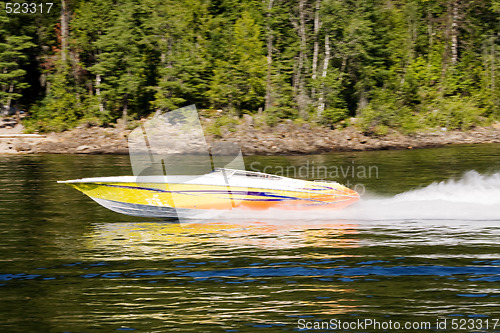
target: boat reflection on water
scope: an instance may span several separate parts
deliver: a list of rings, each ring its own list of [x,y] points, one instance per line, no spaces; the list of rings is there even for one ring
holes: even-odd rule
[[[86,247],[94,258],[87,259],[100,259],[94,257],[118,259],[127,257],[157,259],[170,259],[192,257],[217,257],[225,254],[232,255],[226,251],[260,249],[267,250],[294,249],[306,247],[325,248],[350,248],[358,246],[359,241],[356,237],[356,225],[346,221],[288,221],[281,220],[275,221],[255,220],[219,221],[193,220],[189,223],[180,223],[176,220],[122,223],[112,222],[93,225],[93,231],[85,235]],[[322,257],[317,253],[309,255],[315,257]],[[240,251],[233,254],[240,255]],[[343,255],[336,253],[336,257]],[[324,254],[327,258],[332,256]]]
[[[279,316],[273,324],[296,325],[295,316],[299,308],[306,307],[308,315],[317,316],[348,314],[357,310],[356,289],[339,283],[337,277],[329,276],[328,270],[334,270],[349,261],[352,256],[348,251],[357,251],[359,244],[357,225],[347,221],[316,220],[312,221],[250,219],[226,220],[208,221],[204,220],[181,223],[175,220],[122,223],[113,222],[94,224],[91,231],[85,235],[85,252],[83,260],[115,262],[119,271],[123,270],[118,263],[126,264],[128,277],[120,281],[128,288],[137,288],[138,284],[153,280],[154,286],[147,284],[148,292],[155,290],[160,294],[150,299],[169,297],[196,307],[196,311],[177,311],[170,320],[175,321],[198,321],[202,318],[205,323],[220,324],[234,320],[257,323],[269,312],[279,311],[290,313],[290,318]],[[179,285],[190,284],[190,294],[179,299]],[[224,313],[212,313],[214,302],[226,304]],[[245,301],[250,307],[239,307]],[[263,320],[261,324],[269,324],[269,320]]]

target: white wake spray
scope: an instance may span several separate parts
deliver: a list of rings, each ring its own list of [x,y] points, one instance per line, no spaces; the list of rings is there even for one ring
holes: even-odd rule
[[[486,205],[491,205],[500,204],[500,173],[496,173],[491,175],[482,175],[474,171],[468,171],[460,180],[449,180],[437,183],[433,183],[423,188],[414,190],[396,195],[393,199],[395,201],[440,201],[462,203],[468,203]]]

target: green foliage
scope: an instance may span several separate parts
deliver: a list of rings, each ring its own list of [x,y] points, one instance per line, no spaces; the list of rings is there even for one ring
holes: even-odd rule
[[[348,117],[348,110],[344,108],[329,108],[323,111],[323,113],[324,121],[328,123],[336,123]]]
[[[272,125],[286,119],[308,118],[323,124],[347,124],[346,118],[357,117],[363,130],[380,135],[394,129],[411,133],[426,127],[469,128],[488,120],[500,120],[500,1],[400,0],[322,0],[317,13],[316,1],[198,0],[70,0],[68,64],[61,64],[60,10],[44,16],[10,16],[0,13],[0,103],[26,103],[31,116],[27,123],[33,130],[63,130],[79,124],[106,124],[120,117],[133,118],[146,117],[156,110],[165,111],[195,102],[200,108],[211,107],[228,111],[236,115],[263,111],[258,118],[264,123]],[[215,127],[235,128],[225,120],[215,120],[210,130],[219,136],[222,132]],[[456,59],[452,57],[453,33],[456,38]],[[454,3],[459,3],[457,17],[452,17]],[[266,91],[269,103],[264,105]],[[319,21],[315,31],[316,13]],[[453,32],[453,20],[458,28]]]
[[[370,103],[360,111],[361,119],[361,125],[363,129],[368,132],[376,126],[382,125],[392,127],[398,126],[400,123],[401,113],[399,108],[395,105],[394,101],[397,97],[393,92],[386,89],[378,89],[372,92],[373,97]]]
[[[274,126],[278,124],[281,118],[287,118],[283,116],[283,111],[284,110],[273,107],[266,110],[260,120],[261,120],[261,124],[258,125],[261,125]]]
[[[140,9],[134,0],[124,0],[120,6],[115,7],[114,14],[115,19],[114,24],[108,27],[103,35],[97,40],[95,44],[101,51],[97,57],[97,63],[88,69],[93,73],[101,75],[103,79],[102,88],[103,97],[107,100],[110,111],[120,116],[119,110],[125,112],[128,108],[130,104],[135,105],[139,104],[139,100],[144,82],[144,72],[145,68],[144,57],[141,51],[141,40],[142,34],[141,27],[137,25]]]
[[[201,99],[208,86],[203,76],[207,75],[210,56],[207,47],[208,21],[208,1],[187,1],[183,2],[173,1],[152,1],[145,1],[149,19],[144,22],[145,30],[144,41],[148,48],[155,53],[160,55],[158,70],[158,80],[150,88],[155,92],[154,99],[151,103],[154,108],[164,111],[175,109],[190,99],[191,102]]]
[[[433,109],[425,119],[426,124],[431,127],[439,127],[451,130],[456,129],[467,130],[477,125],[481,125],[485,120],[481,117],[485,111],[476,105],[475,101],[469,98],[463,98],[453,97],[441,101],[433,105]]]
[[[50,91],[37,108],[31,111],[35,116],[27,123],[27,128],[44,132],[54,131],[59,132],[75,126],[83,114],[83,106],[80,100],[78,100],[77,95],[72,87],[69,76],[69,66],[60,62],[58,64],[58,71],[51,76],[49,80]]]
[[[0,12],[0,104],[5,105],[11,105],[12,102],[22,97],[22,90],[30,86],[25,80],[26,70],[21,68],[21,64],[26,61],[28,57],[26,51],[35,46],[31,41],[32,37],[20,34],[17,31],[12,33],[9,31],[10,19],[3,9]],[[0,2],[0,7],[5,8],[5,2]]]
[[[265,67],[266,59],[263,53],[263,44],[260,38],[260,30],[254,19],[246,10],[235,23],[228,55],[227,59],[219,60],[215,62],[214,76],[208,94],[213,106],[217,107],[221,107],[225,105],[238,110],[247,109],[255,109],[263,104],[263,97],[265,90]]]
[[[239,124],[239,120],[233,116],[227,115],[223,115],[216,118],[205,127],[205,133],[213,135],[216,137],[222,137],[224,131],[228,131],[235,132],[235,126]]]

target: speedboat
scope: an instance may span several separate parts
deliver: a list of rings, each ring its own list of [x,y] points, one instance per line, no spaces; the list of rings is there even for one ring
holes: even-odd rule
[[[168,218],[206,218],[236,209],[259,210],[271,209],[290,210],[334,209],[343,208],[359,199],[358,193],[334,182],[312,182],[263,173],[246,171],[240,147],[232,142],[212,142],[211,147],[207,144],[195,105],[191,105],[180,109],[156,115],[143,123],[129,134],[128,143],[133,176],[90,178],[60,181],[76,188],[101,205],[116,212],[134,216]]]
[[[307,181],[263,173],[223,168],[216,168],[211,172],[198,176],[187,175],[135,176],[130,176],[87,178],[63,181],[57,182],[67,184],[82,192],[101,205],[115,212],[134,216],[164,218],[181,217],[199,217],[201,213],[214,212],[221,212],[235,209],[256,210],[274,209],[285,210],[301,210],[338,209],[348,206],[359,199],[358,193],[336,182],[316,181]]]

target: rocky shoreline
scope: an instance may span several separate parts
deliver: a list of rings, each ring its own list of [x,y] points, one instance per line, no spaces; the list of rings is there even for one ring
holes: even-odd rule
[[[359,151],[393,149],[409,149],[442,146],[452,144],[500,143],[500,124],[494,124],[488,127],[477,127],[468,131],[446,131],[445,129],[408,135],[404,135],[395,131],[383,136],[368,136],[353,127],[333,130],[327,127],[311,126],[307,124],[300,125],[290,122],[279,124],[273,127],[266,126],[258,128],[246,123],[240,124],[232,128],[223,130],[220,135],[206,135],[209,143],[217,141],[230,141],[239,144],[244,155],[277,155],[310,154],[340,151]],[[22,127],[18,125],[13,128],[0,130],[0,154],[128,154],[127,138],[131,130],[117,128],[83,127],[60,133],[51,133],[39,136],[30,136],[22,135]]]

